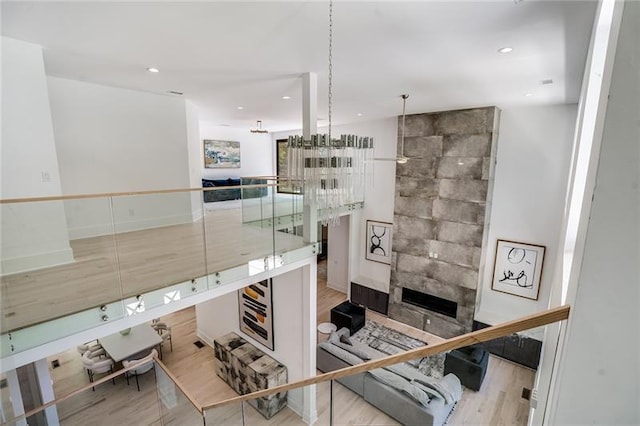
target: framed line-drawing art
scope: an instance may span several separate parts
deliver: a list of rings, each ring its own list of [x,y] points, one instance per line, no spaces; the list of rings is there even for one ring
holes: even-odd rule
[[[540,245],[528,244],[504,240],[497,240],[496,254],[492,284],[493,290],[510,294],[534,300],[538,300],[540,283],[545,251],[545,247]]]
[[[203,140],[204,150],[204,164],[205,168],[240,168],[240,143],[235,141],[209,140]]]
[[[272,298],[272,280],[267,279],[238,290],[239,315],[240,323],[239,325],[242,332],[254,340],[272,350],[274,350],[273,319]]]
[[[369,260],[387,264],[391,264],[391,241],[393,225],[390,223],[367,220],[366,225],[366,240],[365,244],[366,250],[366,259]]]

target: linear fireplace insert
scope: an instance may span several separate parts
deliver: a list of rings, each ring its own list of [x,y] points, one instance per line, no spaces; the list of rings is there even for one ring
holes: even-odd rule
[[[457,316],[457,308],[458,304],[456,302],[445,299],[429,294],[417,291],[407,288],[402,288],[402,301],[416,306],[454,318]]]

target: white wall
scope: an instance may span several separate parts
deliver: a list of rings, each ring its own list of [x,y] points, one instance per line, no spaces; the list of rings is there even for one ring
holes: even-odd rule
[[[8,38],[2,37],[2,92],[1,195],[2,199],[13,198],[52,196],[61,195],[61,187],[42,51],[40,46]],[[23,204],[2,204],[1,246],[2,274],[55,265],[74,261],[69,244],[63,205],[60,201]]]
[[[350,246],[349,242],[350,238],[350,223],[351,215],[341,217],[339,225],[329,225],[327,229],[328,233],[327,264],[327,285],[331,288],[335,289],[344,293],[348,293],[350,282],[350,261],[349,250]]]
[[[577,105],[568,105],[512,108],[502,109],[497,146],[497,159],[485,265],[479,288],[479,300],[474,319],[493,325],[547,309],[552,285],[564,212],[564,202],[577,109]],[[537,301],[497,292],[491,289],[497,239],[503,239],[546,246],[539,296]]]
[[[201,146],[198,110],[192,102],[185,101],[186,113],[187,148],[188,152],[189,184],[190,188],[199,188],[202,186],[201,155]],[[199,219],[203,213],[202,192],[193,192],[191,195],[191,205],[193,220]]]
[[[624,6],[607,105],[607,97],[603,96],[599,105],[606,113],[597,168],[589,170],[596,178],[578,281],[574,289],[570,289],[569,294],[576,294],[572,303],[571,316],[563,345],[558,377],[555,386],[557,397],[555,409],[550,418],[550,424],[640,424],[640,335],[637,330],[640,323],[640,173],[640,55],[637,42],[640,38],[640,2],[626,1]],[[602,77],[606,95],[606,74]]]
[[[275,143],[271,134],[256,134],[250,133],[249,129],[244,129],[215,125],[207,121],[203,121],[201,116],[200,127],[200,139],[199,143],[200,157],[200,161],[202,172],[202,177],[206,179],[219,179],[234,178],[256,176],[270,176],[275,175],[276,171],[272,154]],[[236,141],[240,142],[241,168],[208,169],[204,169],[204,153],[203,140],[207,139]]]
[[[105,86],[48,76],[48,84],[63,194],[81,194],[188,188],[190,182],[185,101],[179,98]],[[114,215],[118,232],[192,221],[190,194],[165,194],[114,198]],[[71,238],[82,238],[111,232],[110,212],[107,201],[87,199],[64,202]]]
[[[312,333],[304,328],[309,326],[304,320],[311,310],[315,318],[315,305],[310,306],[304,288],[312,288],[315,293],[315,283],[310,283],[310,275],[305,276],[305,271],[309,268],[300,268],[274,277],[272,290],[274,322],[274,351],[270,350],[239,331],[239,314],[237,292],[230,293],[196,306],[197,326],[198,335],[213,347],[213,340],[230,332],[235,332],[287,367],[289,383],[311,376],[309,370],[309,353],[303,349],[309,346],[313,347],[315,352],[315,322],[311,325]],[[300,414],[303,410],[302,392],[298,390],[289,393],[288,402],[289,406]],[[315,370],[315,354],[311,364]],[[311,279],[315,279],[315,265]]]

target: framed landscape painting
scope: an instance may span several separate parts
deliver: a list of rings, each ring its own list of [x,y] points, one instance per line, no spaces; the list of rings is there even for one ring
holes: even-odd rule
[[[209,140],[204,140],[204,164],[205,168],[240,168],[240,143],[235,141]]]
[[[369,260],[387,264],[391,264],[391,241],[393,225],[390,223],[367,220],[366,225],[366,240],[365,244],[366,250],[366,259]]]
[[[496,254],[492,284],[493,290],[510,294],[534,300],[538,300],[539,291],[542,269],[544,259],[545,247],[540,245],[528,244],[504,240],[497,240]]]
[[[272,350],[274,350],[273,319],[272,298],[272,280],[267,279],[238,290],[238,295],[240,326],[241,331],[254,340]]]

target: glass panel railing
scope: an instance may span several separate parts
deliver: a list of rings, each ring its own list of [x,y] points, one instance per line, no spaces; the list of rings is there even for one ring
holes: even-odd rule
[[[244,401],[244,418],[246,426],[286,425],[297,426],[303,426],[307,424],[311,424],[314,417],[318,417],[318,399],[325,400],[329,398],[329,386],[320,386],[325,392],[323,396],[318,395],[318,385],[312,385],[299,388],[286,392],[281,392],[258,398],[254,398]],[[322,416],[314,423],[320,425],[328,425],[328,416],[323,409]],[[295,412],[292,407],[296,408]]]
[[[241,402],[234,402],[236,403],[231,403],[204,410],[203,415],[205,420],[204,423],[207,426],[219,425],[240,426],[244,425],[244,415],[245,403]]]
[[[494,424],[498,418],[504,424],[527,424],[532,390],[534,386],[535,370],[524,364],[532,357],[539,356],[540,348],[527,347],[523,343],[527,338],[522,335],[508,335],[500,338],[416,358],[337,379],[333,385],[332,408],[334,418],[349,424],[460,424],[472,422],[476,424]],[[334,342],[330,350],[327,344],[319,350],[318,368],[322,369],[338,362],[354,365],[365,362],[366,358],[379,359],[395,354],[401,354],[412,348],[426,347],[427,343],[405,334],[382,327],[378,328],[364,339],[361,332],[349,337],[347,329],[342,341]],[[505,349],[508,345],[510,354],[517,362],[505,360]],[[478,410],[477,407],[497,407],[491,410]],[[352,346],[341,342],[351,341]]]
[[[205,231],[207,267],[209,274],[209,288],[214,288],[221,285],[262,272],[265,260],[273,255],[273,233],[270,226],[264,228],[243,223],[241,211],[241,187],[232,188],[235,192],[235,199],[226,201],[222,203],[216,202],[205,203]],[[212,192],[220,191],[216,187]]]
[[[105,314],[110,319],[123,318],[122,295],[117,259],[117,251],[112,222],[112,205],[109,197],[98,197],[66,200],[22,202],[2,204],[2,260],[3,268],[1,277],[2,329],[2,344],[2,357],[103,324]]]
[[[241,179],[242,219],[243,223],[257,223],[262,220],[270,217],[270,204],[272,196],[273,187],[267,186],[275,182],[273,178],[269,177],[248,177]]]
[[[11,392],[9,386],[9,379],[5,373],[0,374],[0,416],[0,423],[4,423],[8,419],[15,417],[14,402],[11,397]]]
[[[271,389],[263,390],[217,403],[204,408],[208,424],[219,424],[223,421],[215,413],[233,412],[235,421],[245,425],[313,423],[316,419],[321,424],[493,424],[497,423],[526,424],[534,388],[535,370],[527,363],[530,356],[540,354],[541,348],[526,339],[545,331],[543,327],[550,324],[554,328],[568,318],[569,307],[564,306],[447,340],[391,321],[371,327],[368,321],[363,329],[351,335],[347,327],[331,334],[317,348],[316,367],[324,374]],[[286,393],[286,406],[277,398]],[[243,381],[246,387],[251,380]]]
[[[161,415],[161,425],[189,426],[201,426],[203,423],[203,417],[201,411],[194,404],[181,388],[177,385],[166,371],[158,364],[155,369],[158,396]]]
[[[25,425],[29,424],[48,425],[110,425],[157,424],[183,426],[198,426],[204,423],[201,409],[187,396],[185,388],[176,381],[157,358],[146,358],[114,373],[110,372],[117,365],[106,356],[95,356],[95,365],[100,364],[99,369],[94,371],[90,380],[87,371],[82,371],[86,385],[69,392],[46,405],[28,410],[28,418],[5,415],[2,425]],[[54,390],[58,384],[54,382]],[[68,376],[62,380],[69,380]]]
[[[136,195],[113,197],[114,224],[118,249],[118,257],[124,298],[137,296],[156,289],[183,282],[189,282],[193,279],[207,275],[204,245],[204,231],[202,222],[197,215],[201,205],[192,205],[192,198],[189,192]],[[144,299],[142,309],[150,309],[149,301]],[[137,307],[127,305],[128,310]]]
[[[4,357],[95,327],[158,307],[313,256],[316,247],[302,242],[302,195],[277,192],[275,178],[251,178],[242,186],[206,188],[205,192],[198,190],[171,190],[146,193],[59,197],[53,200],[2,200],[2,306],[0,355]],[[243,223],[242,202],[257,202],[256,222]],[[134,325],[124,321],[122,329]]]

